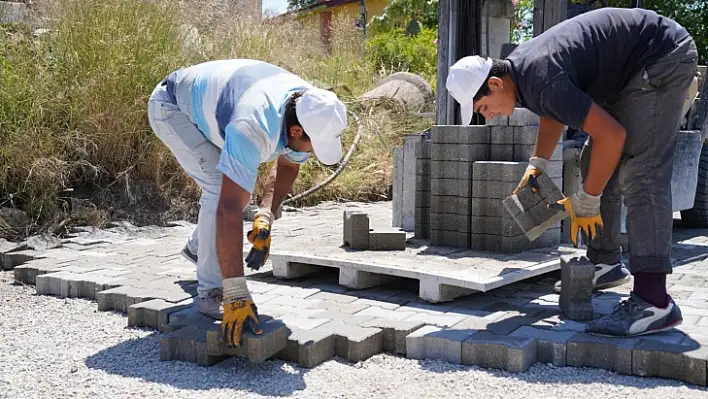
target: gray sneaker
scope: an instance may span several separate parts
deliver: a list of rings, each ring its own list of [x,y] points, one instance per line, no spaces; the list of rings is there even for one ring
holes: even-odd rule
[[[631,277],[630,272],[626,269],[622,263],[609,265],[605,264],[596,264],[595,274],[593,280],[594,288],[593,286],[593,291],[602,290],[622,285],[632,280]],[[559,294],[561,293],[561,281],[557,281],[553,288],[554,293]]]
[[[192,252],[189,248],[188,245],[185,245],[182,250],[181,252],[182,256],[194,264],[197,265],[198,258],[196,253]]]
[[[668,295],[668,307],[662,308],[653,306],[632,292],[629,298],[615,306],[613,313],[587,323],[586,332],[594,335],[614,337],[630,337],[655,333],[668,330],[681,324],[683,320],[681,311],[672,298]]]
[[[215,288],[210,291],[206,298],[199,298],[198,301],[197,307],[200,312],[210,317],[218,320],[222,320],[223,316],[222,295],[222,290],[219,288]]]

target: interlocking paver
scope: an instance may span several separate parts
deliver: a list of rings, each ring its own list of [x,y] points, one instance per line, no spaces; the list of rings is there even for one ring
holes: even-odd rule
[[[462,343],[462,364],[501,369],[511,372],[523,372],[529,369],[537,360],[537,342],[535,338],[521,337],[501,336],[485,331],[480,331],[472,336]]]
[[[174,312],[193,306],[194,301],[192,298],[179,303],[174,303],[168,302],[162,299],[155,299],[131,305],[128,308],[128,327],[145,327],[157,330],[161,330],[163,325],[169,323],[169,315]]]
[[[337,355],[350,362],[357,362],[365,360],[383,351],[383,334],[381,328],[363,327],[346,324],[340,321],[331,321],[321,326],[317,327],[317,329],[328,331],[336,336],[335,341],[335,351]]]
[[[336,336],[329,331],[321,329],[305,330],[290,328],[291,331],[288,337],[286,347],[277,355],[280,359],[297,363],[301,366],[311,368],[316,366],[330,359],[335,356],[335,340]]]
[[[526,326],[524,326],[510,333],[510,336],[532,338],[536,339],[537,351],[537,361],[545,363],[549,363],[559,367],[566,366],[566,357],[567,341],[576,333],[568,331],[553,331]]]
[[[160,338],[160,349],[159,347],[160,360],[174,360],[190,362],[205,366],[210,366],[224,360],[225,356],[212,355],[208,354],[207,347],[207,331],[194,326],[188,326],[169,333]]]
[[[207,343],[207,353],[211,355],[222,356],[228,356],[247,357],[249,361],[259,363],[265,361],[274,356],[285,348],[288,340],[289,330],[283,322],[279,320],[272,320],[265,322],[261,322],[262,334],[256,335],[245,327],[242,334],[242,341],[240,346],[227,347],[223,339],[220,322],[216,322],[206,329]]]
[[[462,363],[462,343],[473,335],[478,331],[467,329],[443,328],[435,326],[426,326],[414,331],[406,337],[407,351],[407,357],[417,359],[439,359],[448,361],[452,363],[458,364]]]
[[[639,376],[670,378],[704,386],[708,383],[707,372],[708,346],[693,342],[689,340],[683,344],[669,343],[653,340],[644,340],[634,347],[632,354],[632,374]]]
[[[578,367],[591,367],[604,369],[624,374],[630,375],[632,371],[632,352],[639,342],[639,339],[631,338],[601,337],[583,333],[579,333],[572,336],[567,343],[567,365]]]
[[[373,327],[382,329],[383,337],[382,350],[397,354],[404,355],[407,353],[406,338],[409,334],[425,325],[425,322],[412,321],[394,320],[386,318],[376,318],[365,322],[360,325],[362,327]]]

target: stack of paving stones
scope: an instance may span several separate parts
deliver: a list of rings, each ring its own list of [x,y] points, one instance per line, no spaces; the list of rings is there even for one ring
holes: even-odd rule
[[[430,239],[430,179],[431,168],[430,153],[431,143],[429,139],[415,142],[416,173],[415,210],[414,216],[415,218],[415,225],[414,234],[416,238],[425,239]]]
[[[266,273],[249,276],[248,285],[261,316],[265,334],[257,336],[246,333],[243,348],[225,349],[220,340],[220,323],[198,313],[194,304],[194,266],[179,256],[181,244],[190,231],[185,229],[161,238],[116,244],[89,243],[35,253],[24,253],[25,260],[13,267],[17,283],[35,284],[39,294],[95,299],[100,310],[127,313],[128,326],[160,330],[159,356],[166,360],[182,360],[210,366],[232,356],[241,356],[256,362],[281,359],[306,367],[314,367],[337,356],[350,362],[360,362],[380,353],[386,352],[415,359],[438,359],[454,363],[521,372],[539,362],[557,366],[594,367],[629,375],[669,378],[703,386],[708,385],[708,260],[695,260],[678,267],[667,278],[669,291],[681,307],[684,318],[683,325],[665,333],[626,339],[596,337],[583,332],[585,324],[566,319],[559,308],[559,296],[551,292],[555,277],[538,276],[484,293],[471,295],[441,304],[421,303],[414,293],[399,290],[392,286],[360,290],[349,290],[324,277],[283,282]],[[628,296],[631,284],[593,294],[593,318],[608,314],[618,302]],[[690,259],[706,250],[676,246],[675,257]]]
[[[420,143],[421,148],[430,148],[429,171],[423,155],[429,155],[420,150],[420,166],[417,171],[417,186],[421,191],[429,188],[429,197],[419,194],[415,203],[423,205],[423,199],[428,199],[429,208],[416,209],[416,237],[423,238],[429,237],[431,245],[446,246],[496,252],[516,253],[534,249],[560,245],[561,222],[554,224],[539,238],[530,242],[503,207],[502,202],[514,189],[522,177],[535,146],[539,120],[538,116],[523,108],[517,108],[510,117],[494,119],[489,125],[475,126],[432,126],[431,143]],[[558,188],[562,190],[562,139],[558,144],[550,160],[546,173]],[[424,218],[422,209],[429,210],[429,218]]]

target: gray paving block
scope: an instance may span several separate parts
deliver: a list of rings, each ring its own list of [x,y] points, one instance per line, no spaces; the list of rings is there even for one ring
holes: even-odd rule
[[[592,303],[593,281],[595,270],[595,266],[584,256],[577,256],[563,255],[560,257],[561,269],[561,282],[563,289],[560,294],[559,305],[562,313],[572,320],[579,321],[588,321],[593,319],[594,313]]]
[[[486,121],[487,125],[492,126],[507,126],[509,120],[508,116],[498,116],[500,117],[495,117],[491,119]]]
[[[528,240],[525,236],[521,235],[513,237],[507,237],[499,235],[479,234],[474,234],[470,234],[470,249],[493,252],[510,253],[517,253],[527,251],[529,243]]]
[[[225,345],[221,331],[221,323],[215,323],[207,330],[207,350],[210,355],[227,356],[246,357],[249,361],[258,363],[266,361],[282,350],[285,349],[290,331],[288,327],[280,320],[275,319],[267,322],[261,322],[262,334],[258,335],[254,334],[245,327],[242,333],[242,341],[240,346],[228,347]]]
[[[451,179],[431,178],[431,187],[430,191],[431,195],[444,196],[451,196],[466,197],[468,198],[472,196],[472,191],[473,185],[471,181],[467,180]]]
[[[548,162],[548,165],[544,173],[553,179],[555,183],[559,178],[561,180],[563,176],[563,160],[552,160]],[[562,180],[560,184],[554,183],[556,184],[559,189],[562,188]]]
[[[386,230],[381,230],[375,229],[369,232],[369,250],[406,250],[406,233],[403,231],[390,229]]]
[[[117,287],[108,289],[96,293],[96,298],[98,311],[108,311],[115,310],[123,313],[127,313],[127,309],[129,305],[142,302],[140,299],[147,300],[156,299],[149,296],[149,293],[138,287],[124,286],[119,286]]]
[[[468,339],[462,343],[462,364],[467,365],[474,365],[482,367],[500,369],[510,372],[523,372],[528,370],[537,360],[537,348],[536,339],[525,337],[513,337],[496,335],[486,331],[482,331],[473,335]]]
[[[461,126],[463,125],[433,125],[431,129],[431,137],[432,143],[468,144],[482,144],[489,143],[491,130],[489,126],[479,125]]]
[[[36,277],[36,284],[35,288],[38,295],[52,295],[65,298],[68,297],[68,292],[63,292],[67,295],[62,295],[62,280],[68,278],[81,278],[81,276],[72,272],[60,271],[60,272],[44,274]]]
[[[430,213],[439,213],[453,215],[470,216],[470,203],[471,199],[466,197],[435,195],[431,195],[431,202]]]
[[[431,229],[440,230],[461,232],[464,233],[469,233],[471,229],[470,224],[471,220],[469,216],[445,213],[430,213],[430,223]]]
[[[343,244],[352,249],[368,249],[369,245],[369,219],[367,214],[359,211],[345,211],[343,213],[344,223]]]
[[[488,159],[491,161],[514,161],[514,144],[492,144],[490,147],[490,151]]]
[[[509,117],[508,124],[511,126],[539,126],[540,122],[540,117],[536,114],[529,110],[525,108],[515,108],[514,112]]]
[[[13,270],[14,268],[32,260],[40,258],[38,251],[32,250],[19,250],[21,251],[9,252],[1,254],[2,262],[2,266],[4,270]]]
[[[416,174],[415,177],[415,186],[416,190],[418,190],[429,191],[430,187],[430,183],[431,175],[429,174],[422,175],[420,174]]]
[[[275,356],[283,360],[294,362],[303,367],[312,368],[334,357],[335,355],[335,340],[336,336],[330,331],[316,328],[311,330],[304,330],[292,328],[287,338],[287,343],[285,348]]]
[[[536,249],[552,247],[558,247],[561,242],[561,227],[554,227],[544,231],[540,236],[533,241],[529,242],[529,249]]]
[[[478,234],[497,235],[505,237],[515,237],[522,236],[524,233],[514,221],[514,220],[507,217],[497,216],[499,217],[483,216],[470,216],[470,232],[473,234]]]
[[[506,212],[503,205],[503,201],[501,199],[485,198],[470,198],[470,216],[479,216],[498,217],[502,217]]]
[[[192,299],[179,303],[174,303],[168,302],[162,299],[155,299],[131,305],[128,308],[128,327],[145,327],[160,330],[161,326],[169,322],[169,315],[174,312],[182,310],[194,305],[195,301]]]
[[[505,198],[503,203],[508,212],[524,232],[529,240],[532,241],[539,237],[544,231],[552,227],[556,227],[561,220],[568,216],[567,212],[548,208],[548,204],[562,199],[563,195],[558,188],[547,175],[543,174],[537,178],[539,188],[537,192],[533,193],[531,187],[527,186],[523,188],[516,194],[512,194]]]
[[[448,246],[458,248],[469,248],[470,233],[442,230],[436,230],[431,227],[430,232],[430,244],[436,246]]]
[[[518,184],[518,182],[481,181],[479,182],[475,181],[472,185],[472,198],[504,199],[512,193]]]
[[[471,162],[489,159],[490,144],[448,144],[432,144],[431,151],[431,160]]]
[[[493,147],[500,145],[514,145],[514,128],[510,126],[499,125],[497,126],[491,127],[490,142]]]
[[[446,328],[427,326],[419,329],[413,332],[407,336],[406,340],[422,340],[423,344],[423,358],[444,360],[456,364],[461,364],[462,360],[462,343],[477,332],[476,330]],[[420,350],[415,348],[412,354],[406,356],[414,359],[417,351],[419,356]]]
[[[429,239],[430,237],[430,225],[426,223],[427,224],[420,223],[420,224],[416,222],[414,234],[414,237],[418,239]]]
[[[387,318],[377,318],[363,322],[360,327],[372,327],[382,329],[382,350],[396,354],[406,355],[406,337],[414,331],[424,326],[426,322],[418,321],[410,321],[398,320]],[[394,312],[382,309],[384,311],[394,313]]]
[[[336,336],[335,341],[335,351],[337,356],[341,357],[350,362],[357,362],[362,361],[382,352],[383,348],[383,334],[381,328],[364,327],[354,326],[338,321],[332,321],[318,327],[318,329],[331,332]]]
[[[429,190],[425,191],[417,190],[416,191],[414,195],[415,206],[416,210],[420,208],[426,208],[426,209],[430,207],[431,197],[430,192]]]
[[[512,332],[509,336],[520,337],[536,338],[537,346],[537,361],[539,362],[552,364],[558,367],[566,367],[566,361],[567,341],[576,333],[571,331],[553,331],[546,329],[535,328],[528,326],[523,326]]]
[[[218,356],[207,354],[207,331],[194,326],[188,326],[164,335],[160,338],[160,349],[159,347],[160,360],[165,361],[185,361],[195,363],[202,366],[210,366],[224,360],[226,356]]]
[[[528,162],[494,161],[478,161],[473,163],[472,172],[473,179],[475,183],[482,181],[492,181],[509,182],[518,184],[524,174],[528,164]]]
[[[707,372],[708,346],[696,342],[684,345],[672,343],[667,343],[656,340],[643,339],[632,351],[632,374],[644,377],[655,377],[675,379],[702,386],[706,386],[708,382]]]
[[[601,337],[583,333],[577,333],[567,340],[567,351],[566,360],[568,366],[577,367],[591,367],[609,370],[623,374],[631,375],[632,369],[632,352],[638,343],[640,339],[632,338]]]
[[[415,223],[416,225],[421,224],[429,224],[430,222],[430,208],[428,207],[424,208],[420,208],[416,207],[415,210]]]
[[[416,164],[415,162],[416,168],[416,175],[423,175],[421,176],[430,175],[431,173],[431,164],[429,160],[429,159],[416,158]]]
[[[320,319],[328,319],[334,321],[339,321],[351,325],[360,325],[365,322],[371,320],[375,318],[375,316],[364,314],[356,314],[356,315],[343,312],[336,310],[325,310],[318,312],[314,313],[309,317]]]
[[[472,177],[472,162],[446,161],[433,160],[431,163],[431,170],[430,179],[451,179],[470,180]]]
[[[430,155],[431,141],[416,141],[414,144],[414,152],[416,159],[430,159]]]
[[[512,126],[513,132],[513,144],[522,145],[535,145],[538,134],[538,126]]]

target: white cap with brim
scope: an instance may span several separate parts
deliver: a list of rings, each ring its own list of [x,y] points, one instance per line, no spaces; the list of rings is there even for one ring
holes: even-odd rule
[[[474,109],[473,102],[474,97],[487,78],[492,66],[492,57],[486,58],[478,56],[468,56],[459,60],[450,67],[446,83],[446,87],[451,96],[460,104],[461,121],[464,126],[469,125],[471,121]]]
[[[315,156],[325,165],[332,165],[338,163],[342,157],[342,151],[340,134],[347,126],[346,108],[333,92],[316,88],[306,90],[303,95],[296,103],[296,115],[305,132],[310,138]]]

